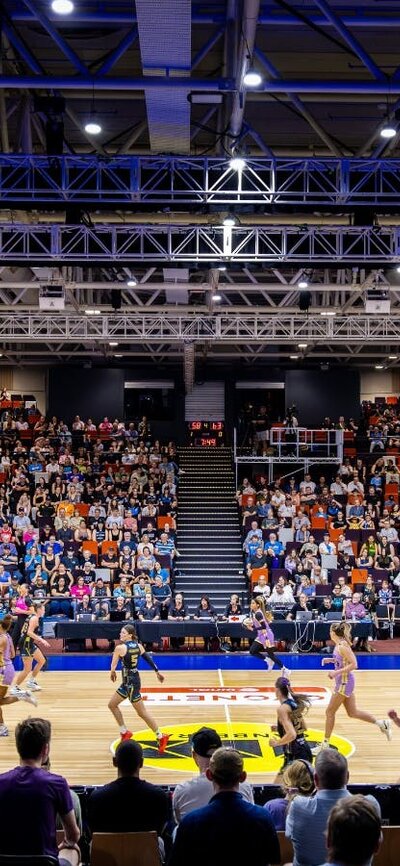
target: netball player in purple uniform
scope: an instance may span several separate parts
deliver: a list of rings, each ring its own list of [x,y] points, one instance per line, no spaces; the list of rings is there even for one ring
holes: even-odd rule
[[[355,679],[353,671],[357,670],[357,660],[351,647],[351,626],[343,621],[332,625],[330,631],[330,637],[334,644],[333,657],[322,659],[322,665],[333,663],[335,670],[329,673],[329,678],[334,680],[334,690],[329,704],[326,711],[325,738],[321,746],[314,750],[314,754],[322,748],[328,747],[330,738],[334,728],[336,712],[342,704],[349,717],[377,725],[383,734],[390,740],[392,735],[391,723],[385,719],[378,719],[366,711],[357,709],[354,691],[355,687]]]
[[[9,694],[9,687],[13,681],[15,674],[15,670],[11,659],[15,655],[12,641],[8,633],[13,621],[11,614],[7,614],[0,622],[0,737],[4,737],[8,736],[8,729],[5,724],[1,707],[7,705],[14,703],[20,700],[26,701],[36,706],[38,701],[26,690],[21,690],[17,697]]]
[[[265,607],[263,598],[259,596],[251,601],[250,606],[250,615],[249,619],[244,621],[244,625],[252,631],[256,630],[256,636],[250,648],[250,655],[261,658],[267,665],[269,670],[273,669],[275,662],[282,671],[283,676],[289,679],[291,671],[285,667],[282,661],[274,652],[274,636],[270,624],[273,618],[271,612],[267,611]]]

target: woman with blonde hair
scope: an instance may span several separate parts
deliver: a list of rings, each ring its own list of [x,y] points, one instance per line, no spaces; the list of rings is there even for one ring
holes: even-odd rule
[[[392,731],[390,721],[385,719],[378,719],[370,713],[357,709],[354,691],[355,687],[355,681],[354,672],[357,668],[357,660],[351,646],[352,642],[352,633],[350,624],[343,621],[332,625],[330,631],[330,637],[334,644],[334,648],[332,658],[324,658],[320,664],[324,665],[330,663],[334,663],[334,670],[328,674],[329,678],[334,681],[334,689],[328,706],[326,710],[325,737],[321,745],[314,753],[329,746],[329,741],[334,728],[336,713],[342,704],[349,717],[377,725],[383,734],[391,741]]]
[[[267,610],[262,596],[258,596],[250,602],[250,617],[244,621],[245,627],[252,631],[256,630],[256,636],[253,641],[250,648],[250,654],[262,659],[266,663],[269,671],[273,669],[275,662],[281,670],[283,675],[289,678],[291,672],[284,665],[280,658],[275,654],[274,649],[275,642],[273,633],[269,623],[274,619],[271,611]]]
[[[304,759],[299,759],[293,761],[285,767],[279,780],[282,788],[283,797],[275,798],[266,802],[263,806],[268,812],[276,830],[281,831],[285,830],[286,817],[289,806],[293,799],[297,796],[309,797],[314,793],[315,789],[314,775],[312,765]]]

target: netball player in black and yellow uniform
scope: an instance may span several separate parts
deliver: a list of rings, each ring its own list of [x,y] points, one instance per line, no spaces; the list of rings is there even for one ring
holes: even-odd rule
[[[310,702],[307,696],[293,692],[289,680],[284,677],[279,677],[275,683],[275,693],[279,703],[277,723],[278,737],[274,735],[269,740],[271,748],[282,747],[284,754],[284,762],[280,772],[290,763],[296,760],[305,760],[312,764],[312,755],[310,747],[304,736],[307,726],[303,716],[310,706]]]
[[[21,684],[29,676],[27,683],[29,690],[34,691],[40,691],[41,689],[37,682],[36,678],[47,660],[39,647],[50,647],[48,642],[37,634],[40,617],[44,615],[44,604],[40,601],[31,601],[25,621],[22,627],[18,647],[20,652],[23,668],[17,675],[10,693],[12,695],[18,696]]]
[[[113,683],[117,678],[117,666],[121,660],[122,674],[122,683],[110,700],[108,706],[117,722],[121,733],[121,740],[126,740],[132,738],[132,733],[126,727],[119,705],[127,697],[138,715],[155,734],[158,741],[158,748],[160,753],[164,752],[168,743],[169,735],[162,733],[153,717],[149,714],[142,699],[140,678],[138,670],[138,663],[140,656],[153,668],[160,682],[164,682],[164,677],[160,672],[152,658],[138,641],[135,629],[132,625],[127,625],[122,628],[119,639],[123,642],[115,648],[112,659],[110,677]]]

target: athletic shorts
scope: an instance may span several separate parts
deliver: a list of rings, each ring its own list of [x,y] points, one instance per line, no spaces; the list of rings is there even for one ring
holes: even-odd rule
[[[340,675],[335,679],[335,683],[334,694],[338,694],[345,697],[349,697],[353,694],[355,686],[355,682],[354,675],[350,672],[347,677],[343,677]]]
[[[127,681],[123,682],[117,690],[117,694],[124,698],[127,698],[132,704],[142,700],[141,691],[141,685],[139,676],[128,679]]]
[[[15,675],[15,671],[14,667],[11,662],[6,662],[4,667],[0,668],[0,684],[4,686],[9,686],[13,681]]]
[[[36,647],[33,641],[29,637],[19,644],[19,648],[21,657],[32,657],[35,651]]]
[[[286,766],[290,763],[296,760],[304,760],[312,764],[312,752],[309,744],[304,737],[298,737],[297,739],[284,748],[284,755],[285,757],[284,766]]]

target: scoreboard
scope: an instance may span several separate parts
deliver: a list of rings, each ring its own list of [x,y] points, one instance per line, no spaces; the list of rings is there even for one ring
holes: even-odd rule
[[[223,421],[203,421],[198,420],[194,421],[188,422],[188,428],[190,440],[190,444],[197,447],[218,447],[224,445],[225,431],[225,425]]]

